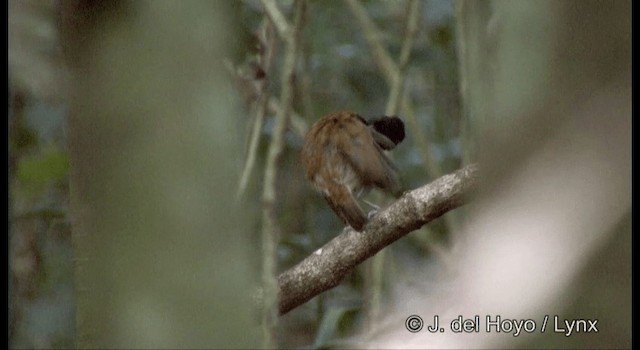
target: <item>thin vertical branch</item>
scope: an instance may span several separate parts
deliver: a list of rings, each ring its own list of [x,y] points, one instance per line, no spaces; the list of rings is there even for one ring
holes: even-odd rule
[[[262,235],[263,239],[263,286],[264,298],[263,321],[263,345],[267,348],[272,348],[277,346],[274,338],[277,321],[277,285],[276,281],[277,249],[279,238],[280,228],[277,221],[276,210],[276,181],[278,177],[278,166],[284,147],[285,133],[292,108],[294,75],[298,50],[298,42],[304,22],[303,17],[306,3],[302,0],[295,2],[293,32],[289,26],[273,0],[261,0],[267,14],[285,43],[284,60],[281,79],[280,104],[281,108],[276,116],[274,131],[267,155],[264,178],[262,223],[263,227]]]
[[[398,64],[391,79],[392,82],[385,112],[385,115],[393,115],[397,113],[403,96],[405,77],[416,32],[417,32],[421,11],[421,6],[422,2],[417,0],[411,0],[408,4],[405,19],[406,27]],[[373,323],[380,315],[383,285],[384,269],[386,258],[386,250],[382,250],[373,258],[370,267],[370,293],[371,297],[368,304],[368,320]]]
[[[367,42],[371,48],[373,55],[374,61],[377,65],[387,81],[389,83],[393,82],[393,77],[397,75],[398,68],[381,41],[382,34],[375,25],[368,15],[365,8],[356,0],[348,0],[347,3],[356,20],[363,30],[363,33]]]
[[[292,39],[291,33],[289,32],[291,27],[287,21],[284,16],[278,8],[274,0],[262,0],[263,5],[266,13],[269,18],[273,24],[276,28],[281,38],[286,41]]]
[[[295,134],[301,137],[304,137],[309,127],[308,123],[303,117],[298,114],[293,110],[291,110],[289,120],[290,124],[288,126]],[[271,98],[268,104],[268,108],[269,112],[277,115],[281,109],[281,103],[275,98]]]
[[[396,74],[393,76],[390,93],[385,112],[386,115],[392,115],[396,114],[400,106],[401,99],[403,96],[403,89],[405,80],[406,72],[408,66],[409,60],[418,26],[421,10],[421,1],[413,0],[409,4],[407,10],[407,25],[405,30],[405,34],[397,67]]]
[[[388,84],[393,85],[399,69],[394,62],[381,40],[382,34],[375,24],[369,17],[364,8],[357,0],[348,0],[347,3],[356,20],[359,24],[363,32],[363,34],[373,53],[372,57]],[[426,138],[419,125],[412,105],[409,99],[406,95],[402,94],[401,101],[402,111],[410,127],[407,129],[410,131],[423,160],[425,168],[430,175],[434,178],[442,175],[442,171],[437,161],[432,156]]]
[[[261,82],[261,86],[259,89],[261,94],[256,102],[255,111],[255,118],[251,130],[251,134],[247,154],[241,175],[236,196],[237,201],[238,200],[243,197],[244,194],[248,185],[249,179],[253,171],[255,164],[259,141],[264,122],[265,113],[267,108],[268,98],[266,88],[266,82]]]
[[[470,103],[470,98],[468,84],[468,64],[467,43],[468,39],[465,34],[464,9],[465,3],[457,0],[454,4],[456,43],[457,45],[457,53],[459,76],[459,89],[461,101],[462,118],[461,133],[461,138],[463,145],[463,151],[462,158],[463,164],[470,162],[471,160],[470,150],[475,149],[471,144],[472,136],[470,133],[470,121],[468,117],[468,107]]]
[[[257,99],[254,104],[255,108],[255,118],[253,123],[245,162],[239,183],[236,198],[240,199],[245,192],[251,175],[255,166],[259,142],[264,122],[264,118],[268,107],[270,97],[268,91],[269,73],[275,44],[271,22],[265,19],[258,35],[259,37],[261,48],[258,58],[258,62],[259,68],[264,72],[265,78],[261,79],[257,83]]]

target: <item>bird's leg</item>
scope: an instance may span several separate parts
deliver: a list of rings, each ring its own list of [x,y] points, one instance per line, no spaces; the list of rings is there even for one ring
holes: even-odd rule
[[[367,215],[368,219],[372,219],[377,213],[380,209],[381,208],[377,205],[364,199],[362,201],[373,208],[371,211],[369,211]]]

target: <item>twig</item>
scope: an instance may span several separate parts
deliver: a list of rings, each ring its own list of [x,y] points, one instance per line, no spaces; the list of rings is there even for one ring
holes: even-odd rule
[[[405,78],[411,52],[421,12],[420,9],[421,1],[413,0],[408,3],[405,19],[406,27],[399,60],[395,76],[393,76],[386,108],[385,115],[396,115],[400,106],[400,102],[403,96]],[[381,251],[377,256],[372,259],[368,276],[370,296],[367,305],[368,321],[376,320],[380,314],[384,276],[383,271],[386,264],[386,256],[385,251]]]
[[[392,115],[396,114],[400,106],[400,102],[403,95],[403,90],[407,67],[408,67],[409,60],[418,26],[421,10],[421,6],[422,2],[417,0],[413,0],[409,3],[407,17],[407,26],[405,30],[405,35],[402,46],[396,74],[391,79],[392,82],[388,101],[385,113],[387,115]]]
[[[399,69],[396,65],[381,41],[382,35],[374,23],[367,14],[363,6],[357,0],[350,0],[346,2],[362,29],[365,37],[374,54],[373,57],[374,61],[379,68],[382,74],[389,85],[392,85]],[[411,127],[409,129],[420,151],[427,172],[434,178],[441,175],[442,171],[437,161],[432,156],[425,136],[417,121],[414,110],[408,97],[403,94],[401,101],[401,105],[403,113]]]
[[[379,213],[370,221],[362,232],[357,232],[350,229],[335,238],[313,253],[297,265],[284,272],[278,277],[279,297],[279,314],[284,314],[309,300],[315,296],[338,285],[343,278],[359,264],[400,238],[451,210],[467,203],[471,194],[476,190],[478,182],[478,170],[476,165],[470,165],[452,174],[446,175],[425,186],[406,193],[392,205]]]
[[[291,109],[290,114],[289,127],[294,133],[300,137],[304,137],[309,127],[307,121],[299,115],[292,110]],[[281,104],[279,100],[272,97],[269,101],[268,108],[269,112],[275,114],[279,114],[281,109]]]
[[[260,137],[264,123],[265,112],[267,108],[268,101],[268,97],[264,88],[261,88],[262,93],[256,102],[256,109],[254,122],[252,126],[250,139],[247,152],[236,195],[236,200],[241,199],[246,191],[247,186],[255,165]]]
[[[398,68],[384,46],[381,41],[382,35],[368,15],[365,8],[356,0],[348,0],[347,3],[351,11],[363,30],[365,38],[370,46],[373,53],[374,61],[378,66],[388,83],[393,82],[393,78],[397,75]]]
[[[265,9],[267,15],[276,28],[281,38],[288,41],[291,36],[289,32],[290,30],[290,26],[281,12],[278,8],[274,0],[262,0],[262,3]]]
[[[468,68],[469,63],[467,49],[468,38],[465,29],[468,28],[465,21],[465,5],[469,5],[461,2],[454,2],[455,28],[459,76],[459,89],[461,101],[460,105],[462,113],[461,138],[463,144],[463,148],[462,162],[471,160],[471,150],[476,148],[471,142],[472,136],[470,132],[470,121],[468,117],[468,109],[472,102],[470,97],[469,90],[468,76],[469,76]]]
[[[248,102],[249,104],[258,97],[260,93],[257,85],[247,83],[246,78],[240,76],[239,72],[235,69],[231,63],[227,63],[226,65],[227,70],[232,74],[236,80],[238,87],[238,89]],[[300,137],[304,137],[309,127],[307,121],[298,114],[292,109],[290,112],[290,122],[288,126],[294,133]],[[271,96],[269,99],[267,107],[268,114],[279,115],[281,108],[281,103],[278,98]]]
[[[260,137],[264,123],[264,119],[269,102],[268,83],[270,77],[269,72],[273,54],[275,43],[272,32],[272,26],[270,22],[265,19],[258,34],[260,41],[261,49],[258,58],[259,69],[263,71],[265,78],[260,80],[257,84],[251,84],[255,91],[257,98],[254,104],[255,108],[255,118],[253,123],[248,147],[247,154],[241,175],[236,196],[236,199],[240,199],[246,191],[247,186],[255,165]]]
[[[280,109],[276,117],[272,139],[267,154],[264,177],[262,221],[263,255],[263,271],[262,276],[264,297],[263,320],[263,347],[268,348],[276,347],[275,336],[275,331],[277,320],[277,285],[276,280],[277,252],[280,230],[277,220],[276,209],[276,181],[278,177],[278,165],[284,148],[285,134],[292,106],[294,91],[294,75],[298,53],[298,41],[304,22],[305,1],[300,0],[295,3],[294,16],[294,29],[290,32],[289,27],[275,4],[273,0],[262,0],[265,10],[285,43],[284,60],[281,79]]]

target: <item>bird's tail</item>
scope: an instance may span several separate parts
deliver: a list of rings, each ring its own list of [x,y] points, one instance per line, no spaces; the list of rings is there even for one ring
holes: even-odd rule
[[[335,185],[328,188],[330,193],[324,196],[327,201],[335,213],[347,224],[357,231],[361,231],[367,222],[368,220],[352,193],[344,185]]]

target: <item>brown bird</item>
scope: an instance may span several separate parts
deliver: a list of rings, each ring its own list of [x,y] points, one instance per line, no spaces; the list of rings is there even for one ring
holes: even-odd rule
[[[404,125],[398,117],[381,117],[368,122],[356,113],[347,111],[341,111],[326,115],[316,122],[307,133],[301,155],[301,159],[308,179],[317,191],[323,195],[335,213],[346,223],[359,232],[368,221],[356,199],[374,187],[393,193],[399,189],[399,181],[395,167],[383,151],[392,149],[404,139]]]

